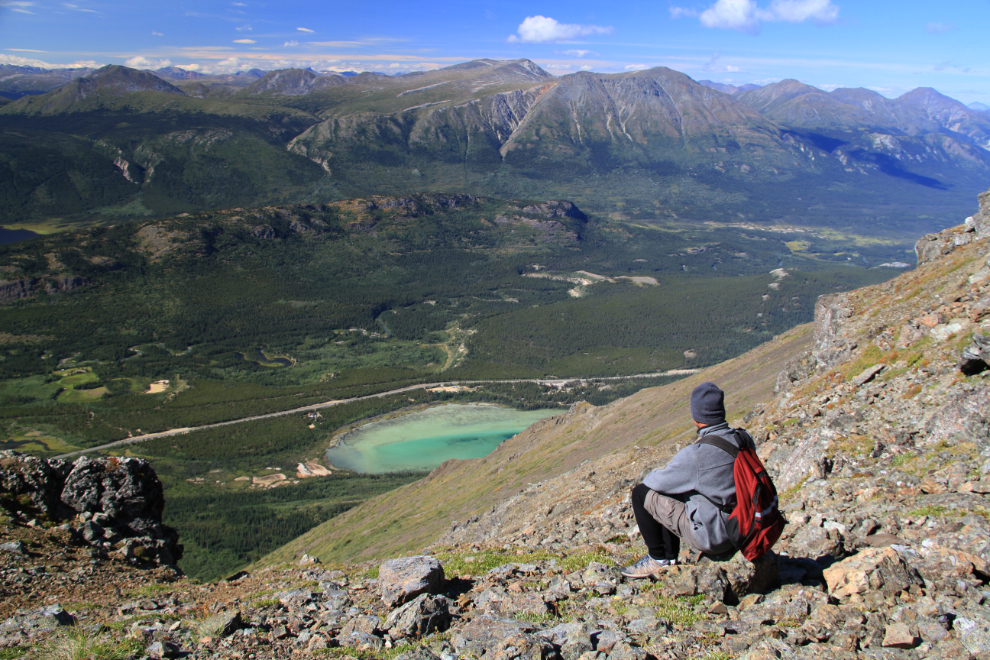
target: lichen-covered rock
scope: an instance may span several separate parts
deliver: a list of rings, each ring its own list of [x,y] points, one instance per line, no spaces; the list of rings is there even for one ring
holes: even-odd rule
[[[37,514],[54,521],[69,520],[75,522],[77,538],[94,547],[101,553],[112,553],[120,559],[174,565],[181,557],[182,551],[177,532],[161,523],[164,500],[163,487],[150,465],[142,459],[98,458],[81,457],[71,464],[58,459],[41,459],[16,452],[0,451],[0,504],[16,513]]]
[[[441,593],[444,581],[444,573],[440,562],[434,557],[423,555],[393,559],[385,562],[380,566],[378,579],[382,601],[391,608],[410,600],[423,593]]]
[[[423,636],[436,632],[443,632],[449,628],[451,621],[451,616],[447,599],[443,595],[422,594],[413,600],[392,612],[386,620],[383,628],[394,639]]]
[[[0,451],[0,496],[8,501],[6,506],[22,506],[29,502],[43,514],[52,519],[65,518],[61,500],[62,487],[71,469],[71,464],[57,459],[43,459],[13,451]]]
[[[357,651],[366,653],[380,651],[384,646],[384,640],[381,638],[368,633],[360,632],[351,632],[338,635],[335,639],[338,646],[351,648]]]
[[[478,656],[484,654],[486,650],[494,647],[499,640],[506,639],[521,633],[533,631],[535,626],[529,623],[512,619],[498,618],[483,614],[474,618],[451,636],[451,643],[456,651],[461,654],[471,654]]]

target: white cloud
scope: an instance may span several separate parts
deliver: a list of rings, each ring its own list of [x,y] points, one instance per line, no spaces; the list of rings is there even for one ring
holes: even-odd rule
[[[83,12],[90,13],[98,14],[100,12],[90,9],[82,8],[75,4],[69,3],[63,3],[63,6],[71,10]]]
[[[721,64],[720,62],[721,56],[717,53],[713,53],[712,58],[702,66],[703,70],[716,73],[736,73],[740,72],[740,67],[733,65]]]
[[[151,34],[155,36],[164,36],[163,33],[156,31],[152,31],[152,33]]]
[[[645,70],[650,68],[650,66],[645,64],[631,64],[624,67],[626,71],[634,71]]]
[[[759,31],[759,22],[756,16],[757,9],[755,0],[717,0],[716,4],[702,12],[699,18],[702,25],[709,28],[717,28],[732,29],[744,32],[754,33]]]
[[[763,20],[775,20],[798,23],[810,20],[824,24],[837,22],[839,8],[831,4],[831,0],[773,0],[769,12],[760,12]]]
[[[302,27],[296,27],[297,31],[299,31],[308,33],[312,33],[316,32],[314,30]]]
[[[29,8],[35,6],[35,2],[16,0],[0,0],[0,8],[6,8],[19,13],[34,14]]]
[[[171,65],[171,61],[167,59],[150,59],[143,56],[136,56],[125,60],[124,64],[129,67],[139,69],[155,69],[167,67]]]
[[[614,28],[591,25],[567,24],[560,23],[553,18],[537,15],[525,18],[518,28],[516,35],[512,35],[508,38],[508,42],[539,43],[568,40],[595,34],[610,34]]]
[[[69,64],[63,63],[51,63],[36,59],[10,55],[0,54],[0,64],[7,64],[21,66],[28,66],[52,69],[89,68],[96,68],[103,65],[92,60],[78,61]],[[45,52],[43,51],[28,51],[31,52]]]
[[[283,47],[289,47],[298,46],[299,42],[295,40],[289,40],[289,41],[284,42]]]
[[[598,55],[594,52],[589,50],[571,49],[573,50],[569,50],[563,51],[563,54],[572,56],[574,57],[583,58],[589,55]]]
[[[237,27],[234,29],[237,31],[252,31],[253,27],[250,25],[243,25],[245,26]]]
[[[761,9],[755,0],[717,0],[715,4],[699,14],[692,10],[679,7],[675,7],[670,10],[672,18],[697,17],[703,26],[710,28],[731,29],[751,34],[759,33],[762,22],[779,22],[802,23],[810,20],[822,25],[838,22],[839,8],[831,3],[831,0],[773,0],[768,9]]]
[[[933,34],[940,34],[948,32],[952,30],[956,27],[954,23],[945,23],[929,22],[926,27],[926,32]]]
[[[233,40],[233,43],[244,44],[252,44],[257,43],[257,41],[252,39],[248,39],[244,38],[246,39],[241,39]]]

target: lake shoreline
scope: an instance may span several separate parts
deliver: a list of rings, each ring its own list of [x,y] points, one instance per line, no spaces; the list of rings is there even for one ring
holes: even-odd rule
[[[406,471],[428,471],[450,459],[471,459],[486,456],[503,442],[540,420],[566,412],[558,408],[546,408],[538,410],[518,410],[508,406],[484,402],[455,403],[443,402],[416,405],[362,420],[337,431],[324,452],[324,461],[335,469],[362,474],[377,474]]]

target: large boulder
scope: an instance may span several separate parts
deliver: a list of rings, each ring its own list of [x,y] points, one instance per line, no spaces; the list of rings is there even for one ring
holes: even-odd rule
[[[422,555],[388,560],[380,566],[378,579],[382,601],[390,607],[395,607],[425,593],[437,594],[442,591],[444,580],[444,573],[440,562],[434,557]]]

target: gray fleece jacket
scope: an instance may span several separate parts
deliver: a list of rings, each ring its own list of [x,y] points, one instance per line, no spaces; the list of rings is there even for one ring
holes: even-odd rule
[[[725,530],[725,524],[728,514],[723,513],[704,496],[722,505],[733,506],[735,501],[734,460],[732,456],[720,448],[705,444],[694,443],[679,451],[665,468],[654,470],[642,481],[648,488],[684,501],[686,513],[693,524],[694,535],[701,551],[716,554],[731,550],[733,546]],[[699,430],[700,437],[714,434],[739,447],[733,430],[724,422],[720,424],[705,427]],[[753,443],[750,437],[745,431],[739,430],[746,442]]]

